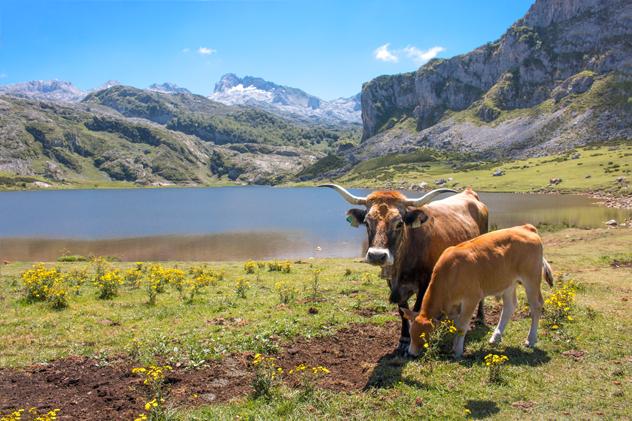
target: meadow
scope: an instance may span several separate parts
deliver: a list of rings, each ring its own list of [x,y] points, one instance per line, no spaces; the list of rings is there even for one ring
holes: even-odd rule
[[[52,262],[39,266],[34,262],[7,262],[0,271],[0,418],[23,408],[22,419],[29,419],[28,408],[42,415],[60,409],[46,419],[318,419],[402,419],[438,417],[454,419],[511,418],[559,419],[628,418],[632,385],[632,354],[628,343],[632,327],[632,271],[632,229],[569,229],[543,234],[546,255],[557,277],[554,292],[542,285],[549,312],[541,324],[538,347],[531,350],[522,346],[529,324],[524,296],[520,288],[519,307],[500,345],[487,344],[493,324],[498,318],[498,302],[487,298],[487,327],[479,326],[467,336],[464,360],[454,361],[440,346],[441,337],[425,357],[415,360],[394,355],[399,333],[396,310],[387,300],[388,290],[377,269],[352,259],[316,259],[286,262],[238,262],[201,264],[190,262],[130,263],[101,260]],[[564,284],[570,292],[559,313],[554,312]],[[36,279],[53,279],[43,290]]]

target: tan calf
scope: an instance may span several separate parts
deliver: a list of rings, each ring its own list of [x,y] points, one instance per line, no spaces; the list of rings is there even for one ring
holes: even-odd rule
[[[412,322],[410,328],[411,343],[408,350],[410,355],[418,355],[423,345],[423,339],[428,337],[438,320],[445,316],[454,321],[461,334],[455,338],[453,349],[456,357],[460,358],[463,352],[465,334],[469,327],[470,320],[478,302],[486,296],[502,296],[503,304],[500,319],[489,343],[496,343],[500,341],[505,328],[517,305],[516,285],[519,281],[525,288],[532,321],[526,345],[533,348],[537,339],[537,329],[543,303],[540,287],[543,270],[548,284],[552,287],[553,279],[551,269],[543,256],[543,246],[535,226],[526,225],[499,230],[488,233],[446,249],[441,256],[433,270],[430,283],[419,313],[401,307],[404,316]]]

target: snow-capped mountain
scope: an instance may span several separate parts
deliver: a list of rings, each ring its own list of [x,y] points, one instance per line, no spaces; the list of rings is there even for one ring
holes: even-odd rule
[[[4,94],[21,97],[60,102],[79,102],[87,93],[76,87],[71,83],[66,81],[52,80],[35,80],[31,81],[5,85],[0,85],[0,94]]]
[[[179,86],[173,83],[165,82],[161,84],[153,84],[148,87],[149,90],[164,93],[175,94],[173,93],[182,94],[190,94],[191,92],[187,89]]]
[[[263,109],[286,117],[290,117],[313,122],[342,123],[361,123],[360,106],[360,94],[347,98],[341,98],[330,101],[323,100],[296,88],[279,85],[257,77],[247,76],[240,78],[234,74],[230,73],[224,75],[216,84],[213,92],[208,98],[229,105],[245,105]]]

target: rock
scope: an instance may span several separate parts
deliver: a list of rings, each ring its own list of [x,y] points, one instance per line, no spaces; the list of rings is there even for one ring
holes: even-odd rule
[[[580,158],[581,156],[581,154],[580,153],[576,153],[572,155],[571,158],[572,159],[574,159],[575,160]]]
[[[501,169],[497,169],[492,175],[493,176],[501,176],[505,175],[505,172],[502,170]]]
[[[446,184],[447,181],[445,179],[441,178],[437,180],[436,179],[435,184],[439,186],[445,184]]]
[[[605,222],[605,224],[609,226],[617,226],[618,224],[616,220],[612,219]]]
[[[429,184],[426,182],[420,182],[422,183],[418,183],[420,184],[418,185],[421,190],[424,190],[428,188]]]
[[[549,180],[549,184],[552,185],[557,185],[561,183],[562,181],[562,179],[560,178],[552,178]]]
[[[52,185],[48,183],[39,181],[36,181],[32,183],[35,187],[42,188],[48,188],[52,187]]]
[[[619,183],[623,183],[625,181],[625,177],[621,176],[620,176],[616,178],[616,181]]]
[[[589,174],[587,175],[583,178],[588,179],[592,177],[590,174]]]
[[[447,181],[453,181],[453,178],[452,177],[448,177]]]

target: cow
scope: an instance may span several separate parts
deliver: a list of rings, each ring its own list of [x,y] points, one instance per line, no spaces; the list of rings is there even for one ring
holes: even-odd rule
[[[413,310],[419,311],[423,296],[427,288],[433,268],[440,255],[446,248],[473,238],[488,231],[488,211],[475,192],[468,188],[461,192],[450,197],[432,202],[439,195],[445,193],[458,193],[453,190],[442,188],[431,191],[419,198],[411,199],[396,191],[375,191],[365,197],[355,196],[342,187],[335,184],[324,184],[320,186],[334,189],[351,205],[364,205],[365,209],[352,208],[347,213],[347,221],[354,227],[365,224],[368,235],[368,249],[365,256],[366,262],[382,267],[382,277],[387,279],[390,289],[390,301],[402,308],[408,308],[408,300],[413,294],[417,294]],[[406,354],[410,342],[409,323],[400,309],[401,329],[398,351],[402,354]],[[478,314],[479,319],[483,319],[483,307],[481,302]]]
[[[541,239],[533,225],[525,225],[494,231],[446,249],[435,265],[428,289],[423,299],[420,313],[402,307],[403,316],[411,321],[410,330],[411,341],[408,353],[414,356],[419,354],[424,344],[442,317],[447,317],[454,322],[459,334],[455,336],[453,350],[456,358],[460,358],[463,353],[465,332],[467,333],[471,316],[480,300],[487,296],[502,296],[503,306],[498,324],[489,342],[494,343],[500,342],[506,326],[517,305],[516,286],[519,281],[525,289],[531,316],[531,326],[525,345],[533,348],[537,340],[537,328],[543,305],[541,290],[542,273],[549,286],[553,287],[553,277],[551,268],[543,255],[543,247]]]

